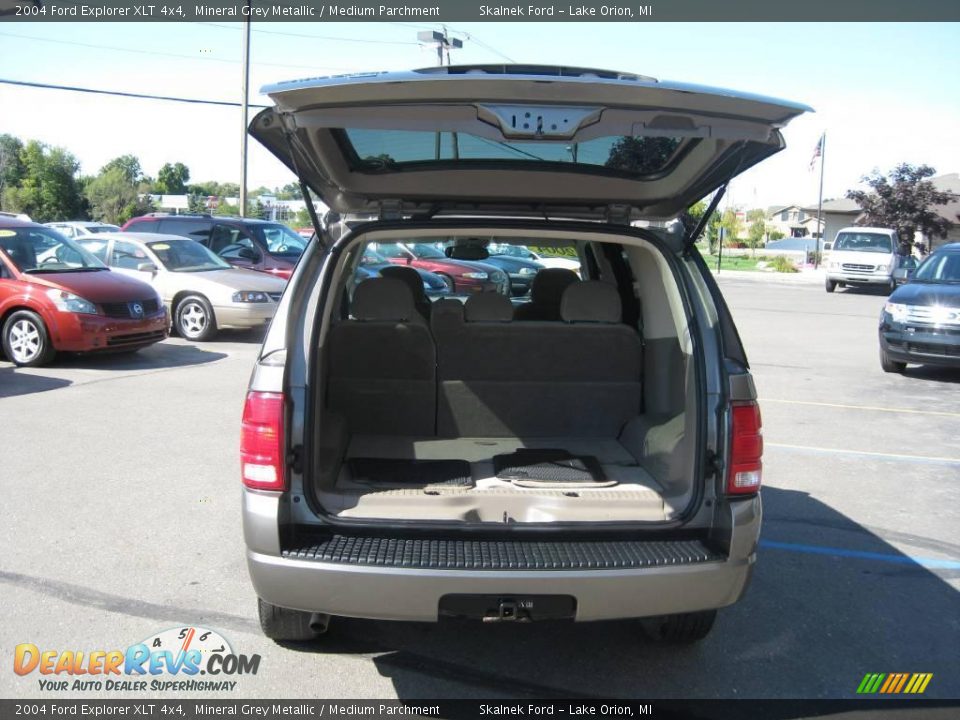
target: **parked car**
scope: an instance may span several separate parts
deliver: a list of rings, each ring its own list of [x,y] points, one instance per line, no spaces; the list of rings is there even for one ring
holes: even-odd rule
[[[893,273],[901,264],[903,259],[899,252],[899,241],[896,231],[890,229],[854,226],[841,229],[837,234],[826,267],[825,287],[827,292],[833,293],[835,288],[849,285],[872,286],[891,292],[896,288],[896,282],[893,277]]]
[[[80,239],[79,243],[106,262],[112,270],[149,283],[157,290],[170,314],[174,327],[181,336],[194,341],[212,340],[220,329],[245,329],[265,326],[273,318],[286,283],[282,278],[232,266],[195,241],[178,236],[146,233],[121,232],[105,237]]]
[[[632,222],[676,217],[743,171],[786,147],[780,128],[810,108],[785,101],[607,71],[557,67],[487,65],[304,80],[264,88],[276,104],[255,116],[249,130],[337,214],[380,213],[374,220],[310,242],[254,367],[242,417],[240,457],[246,554],[264,634],[279,640],[317,638],[335,615],[428,622],[451,615],[492,621],[641,618],[644,629],[658,639],[693,642],[708,634],[718,610],[744,594],[756,561],[761,517],[761,420],[746,356],[727,305],[694,243],[703,227],[661,234]],[[371,245],[397,263],[449,263],[432,245],[479,237],[520,245],[564,241],[591,259],[562,291],[558,321],[516,322],[511,301],[496,291],[433,303],[429,324],[416,310],[409,287],[393,278],[372,278],[349,290],[357,260]]]
[[[580,268],[580,262],[572,257],[539,253],[524,245],[505,243],[490,243],[490,253],[496,255],[506,255],[535,262],[544,268],[559,268],[571,270],[579,274]]]
[[[21,220],[27,222],[32,222],[30,216],[24,213],[17,213],[2,211],[0,211],[0,219],[16,219]]]
[[[80,352],[135,351],[164,339],[167,334],[168,320],[166,311],[156,291],[146,284],[109,271],[104,264],[73,241],[42,225],[9,218],[0,218],[0,335],[4,355],[18,366],[36,366],[51,362],[56,352]]]
[[[387,242],[375,244],[374,249],[392,263],[405,265],[435,273],[442,278],[451,293],[470,294],[480,292],[496,292],[509,296],[509,275],[495,266],[479,262],[449,258],[438,245],[426,242]]]
[[[541,263],[506,252],[497,247],[491,248],[487,247],[488,257],[482,261],[486,264],[491,265],[499,268],[508,274],[511,282],[511,294],[515,296],[522,296],[527,294],[537,273],[545,267]]]
[[[170,234],[186,237],[198,241],[231,265],[272,274],[286,279],[290,277],[296,264],[308,241],[283,224],[256,219],[202,215],[173,215],[152,214],[130,219],[121,229],[129,232]]]
[[[895,272],[899,279],[908,280],[890,295],[881,314],[879,330],[880,362],[884,372],[903,372],[908,363],[960,367],[960,243],[950,243],[939,248],[925,258],[915,271],[905,267]]]
[[[119,231],[120,227],[112,224],[86,221],[70,221],[68,222],[59,222],[45,223],[45,226],[55,230],[60,233],[69,238],[74,239],[91,235]]]
[[[360,281],[376,277],[381,277],[381,271],[386,268],[397,266],[371,247],[366,247],[356,272],[357,280]],[[449,295],[450,290],[443,278],[436,274],[420,268],[413,268],[419,276],[422,282],[424,292],[431,298],[437,298]]]

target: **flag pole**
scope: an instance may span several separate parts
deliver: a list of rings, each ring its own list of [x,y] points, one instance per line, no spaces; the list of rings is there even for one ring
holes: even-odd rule
[[[825,224],[822,219],[823,186],[825,157],[825,131],[821,134],[820,145],[820,160],[821,166],[818,201],[817,226],[818,231],[814,261],[814,270],[818,269],[820,261],[821,246],[825,229]]]

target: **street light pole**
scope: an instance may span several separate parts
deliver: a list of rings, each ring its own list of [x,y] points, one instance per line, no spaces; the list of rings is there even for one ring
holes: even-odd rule
[[[249,72],[250,68],[249,53],[251,26],[251,17],[250,8],[252,0],[246,0],[247,14],[244,26],[243,46],[242,107],[241,173],[240,190],[240,217],[247,217],[247,169],[248,137],[247,133],[248,119],[249,84]]]

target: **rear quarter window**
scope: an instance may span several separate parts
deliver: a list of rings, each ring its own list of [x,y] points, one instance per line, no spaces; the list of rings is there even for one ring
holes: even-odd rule
[[[191,238],[200,242],[205,245],[209,244],[212,225],[210,221],[182,220],[164,220],[159,222],[161,233],[177,235]]]

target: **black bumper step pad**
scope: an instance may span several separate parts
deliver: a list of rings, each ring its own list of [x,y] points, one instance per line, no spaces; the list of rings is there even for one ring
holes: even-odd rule
[[[353,480],[364,484],[428,488],[437,487],[472,487],[473,483],[470,464],[463,460],[425,460],[403,459],[361,458],[350,458],[347,463]]]
[[[699,540],[647,541],[628,540],[612,541],[512,541],[426,538],[404,538],[334,535],[282,550],[284,558],[330,563],[417,569],[453,570],[571,570],[630,569],[693,564],[724,560],[724,556],[710,549]]]
[[[522,448],[512,453],[494,456],[493,461],[497,478],[507,480],[535,484],[563,484],[588,485],[607,481],[599,462],[594,456],[576,456],[563,449]]]

